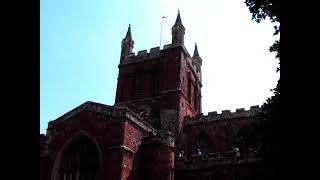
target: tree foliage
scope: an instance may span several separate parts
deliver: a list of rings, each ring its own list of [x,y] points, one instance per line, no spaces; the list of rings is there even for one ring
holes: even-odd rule
[[[279,25],[274,25],[275,30],[274,35],[278,35],[280,32],[280,0],[245,0],[245,3],[249,9],[252,15],[252,19],[259,23],[263,20],[264,20],[268,17],[273,23],[279,23]],[[280,39],[274,42],[274,43],[269,49],[270,52],[275,52],[276,54],[276,58],[280,60]],[[277,71],[278,73],[280,69],[278,66]]]
[[[246,5],[248,6],[249,10],[252,14],[252,19],[259,23],[260,21],[266,19],[264,18],[269,17],[272,23],[273,22],[280,22],[280,0],[245,0]]]
[[[260,136],[262,136],[262,142],[263,146],[261,154],[267,160],[271,161],[279,155],[280,147],[281,142],[279,138],[280,130],[278,124],[280,120],[279,112],[280,106],[280,80],[279,78],[276,88],[272,89],[274,95],[266,100],[266,102],[261,106],[263,120],[257,128],[255,128],[255,134]],[[259,23],[264,20],[268,17],[272,23],[278,23],[274,26],[275,30],[274,35],[279,35],[280,31],[280,0],[245,0],[245,3],[249,9],[252,15],[252,19]],[[280,39],[275,41],[273,45],[269,49],[270,52],[276,52],[276,58],[280,60]],[[276,72],[280,72],[280,67],[278,67]]]
[[[280,117],[279,113],[280,107],[280,80],[278,80],[278,82],[277,87],[273,89],[274,95],[266,100],[266,102],[261,106],[263,117],[263,122],[261,125],[262,129],[261,127],[262,132],[260,132],[263,136],[263,145],[264,143],[263,153],[265,157],[268,157],[276,155],[279,153],[279,147],[281,142],[279,140],[280,130],[278,124],[279,126]]]

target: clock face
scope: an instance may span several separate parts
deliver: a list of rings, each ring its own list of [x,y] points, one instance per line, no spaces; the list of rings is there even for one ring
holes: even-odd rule
[[[150,117],[151,113],[151,108],[147,105],[141,105],[138,109],[140,118],[144,119],[148,119]]]

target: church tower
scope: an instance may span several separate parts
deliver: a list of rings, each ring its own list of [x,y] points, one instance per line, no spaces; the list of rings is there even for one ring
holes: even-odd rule
[[[176,135],[179,133],[183,123],[184,117],[188,115],[192,117],[201,112],[201,65],[202,61],[198,52],[197,45],[192,58],[184,46],[184,36],[185,30],[181,20],[179,11],[174,25],[172,28],[172,43],[167,45],[162,49],[159,47],[151,48],[149,53],[145,50],[140,51],[136,54],[132,52],[133,44],[130,24],[127,33],[122,42],[121,58],[119,66],[119,71],[116,96],[115,101],[115,106],[127,106],[139,116],[156,129],[165,131],[169,131]]]

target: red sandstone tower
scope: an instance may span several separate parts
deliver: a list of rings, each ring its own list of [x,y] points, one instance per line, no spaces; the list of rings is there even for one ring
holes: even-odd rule
[[[143,139],[141,146],[143,157],[141,164],[143,170],[141,178],[144,180],[152,179],[163,180],[171,180],[173,176],[172,170],[174,169],[175,153],[178,149],[175,144],[179,144],[180,138],[180,131],[182,127],[184,118],[187,114],[192,117],[201,113],[201,66],[202,62],[196,44],[193,57],[190,56],[184,45],[184,39],[185,29],[181,20],[179,11],[177,17],[172,29],[172,43],[164,46],[164,48],[159,47],[151,48],[149,53],[145,50],[139,51],[137,55],[132,52],[134,43],[132,38],[130,24],[126,36],[122,41],[117,90],[115,102],[115,106],[127,106],[137,114],[142,119],[160,132],[155,136],[147,137]]]
[[[188,115],[192,117],[201,112],[201,66],[202,62],[196,44],[193,57],[190,56],[184,45],[184,39],[185,29],[181,20],[179,11],[177,17],[172,29],[172,44],[165,45],[163,49],[160,47],[151,48],[149,53],[145,50],[139,51],[137,55],[132,52],[134,45],[132,38],[130,24],[126,35],[122,42],[122,46],[119,68],[118,82],[115,103],[116,106],[127,106],[134,111],[143,119],[158,130],[169,131],[177,135],[182,127],[184,116]]]

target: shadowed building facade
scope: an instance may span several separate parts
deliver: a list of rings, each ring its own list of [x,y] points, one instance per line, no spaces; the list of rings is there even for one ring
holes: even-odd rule
[[[201,89],[202,85],[201,70],[202,61],[196,44],[192,57],[184,46],[185,29],[178,11],[176,21],[172,28],[172,43],[167,45],[162,49],[158,47],[140,51],[136,55],[133,51],[134,45],[130,24],[125,37],[122,41],[115,105],[111,106],[93,102],[86,102],[58,118],[48,123],[47,133],[40,136],[40,179],[45,180],[145,180],[214,179],[257,179],[263,175],[263,163],[256,155],[259,149],[259,144],[251,142],[250,130],[261,121],[259,106],[252,106],[250,110],[238,109],[235,113],[226,110],[219,114],[212,112],[204,116],[201,111]]]

